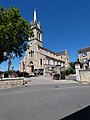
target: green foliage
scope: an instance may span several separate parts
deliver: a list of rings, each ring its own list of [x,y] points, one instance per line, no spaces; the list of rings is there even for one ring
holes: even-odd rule
[[[68,68],[65,70],[61,71],[61,75],[64,76],[71,74],[75,74],[75,68],[74,70],[71,66],[70,68]]]
[[[72,62],[70,63],[70,67],[74,69],[75,71],[75,64],[78,63],[80,64],[80,68],[84,67],[83,66],[83,63],[82,63],[78,61],[74,62]]]
[[[70,67],[74,69],[75,69],[75,62],[70,62]]]
[[[83,63],[80,63],[80,68],[84,67],[83,66]]]
[[[71,67],[66,70],[66,75],[73,74],[75,74],[75,69],[74,69]]]
[[[8,73],[6,74],[11,75],[12,73],[12,71],[10,70],[6,72]]]
[[[7,10],[6,8],[2,7],[0,7],[0,63],[4,61],[3,52],[7,52],[8,54],[13,53],[17,54],[16,55],[16,57],[21,57],[23,52],[26,50],[27,43],[28,39],[28,36],[33,36],[33,32],[30,29],[31,26],[27,24],[29,23],[20,15],[20,13],[19,9],[17,9],[12,6],[13,7],[9,7],[11,8]]]
[[[61,71],[61,74],[65,75],[74,74],[75,74],[75,64],[78,63],[79,63],[81,68],[83,67],[83,63],[81,63],[78,61],[74,62],[72,62],[70,63],[70,67],[63,71]]]
[[[62,71],[61,72],[62,75],[66,75],[66,70],[64,70]]]
[[[61,79],[65,79],[66,71],[65,70],[60,72],[61,74]]]
[[[69,67],[66,71],[66,75],[69,75],[71,71],[71,69]]]

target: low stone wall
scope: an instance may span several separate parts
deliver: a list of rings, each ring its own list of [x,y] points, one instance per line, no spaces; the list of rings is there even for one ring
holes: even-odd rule
[[[90,70],[80,70],[80,81],[83,82],[89,82],[90,84]]]
[[[0,89],[11,88],[23,85],[23,79],[2,79],[4,80],[0,80]]]

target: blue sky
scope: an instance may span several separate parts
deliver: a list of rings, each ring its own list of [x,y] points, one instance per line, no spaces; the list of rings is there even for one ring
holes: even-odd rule
[[[90,0],[0,0],[0,6],[2,5],[7,8],[8,8],[13,5],[15,7],[20,9],[20,12],[23,17],[24,18],[29,22],[33,20],[33,10],[35,6],[37,10],[38,21],[39,20],[40,22],[42,27],[43,33],[43,47],[45,47],[53,51],[58,52],[62,50],[68,49],[71,61],[76,61],[76,60],[78,57],[77,50],[81,49],[82,48],[90,46]],[[16,59],[12,60],[12,67],[13,65],[16,70],[19,68],[19,63],[20,59],[14,58]],[[2,62],[4,63],[0,64],[0,70],[7,70],[7,62]]]

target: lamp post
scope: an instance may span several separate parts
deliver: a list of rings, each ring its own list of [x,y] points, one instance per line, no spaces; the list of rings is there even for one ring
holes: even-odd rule
[[[10,69],[10,67],[12,63],[11,64],[11,59],[14,59],[15,58],[15,54],[11,54],[13,55],[6,53],[8,52],[3,52],[4,60],[8,59],[8,72]]]
[[[24,74],[25,66],[25,62],[23,62],[23,86],[25,84],[24,81]]]

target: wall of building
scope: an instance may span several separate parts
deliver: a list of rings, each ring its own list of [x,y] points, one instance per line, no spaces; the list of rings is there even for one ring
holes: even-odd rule
[[[43,54],[45,56],[50,57],[58,60],[57,61],[61,60],[64,61],[66,60],[64,55],[63,57],[62,55],[62,57],[53,53],[54,52],[50,52],[41,48],[41,50],[39,47],[39,53]]]
[[[90,51],[88,52],[87,53],[87,57],[90,58]]]
[[[86,82],[90,83],[90,70],[89,69],[87,70],[80,69],[80,64],[75,64],[76,74],[76,80],[80,82]]]
[[[62,66],[62,62],[58,61],[61,60],[59,58],[55,58],[55,59],[54,61],[54,56],[50,57],[52,56],[49,54],[52,54],[48,52],[47,56],[42,53],[44,52],[39,52],[38,55],[38,66],[39,70],[40,68],[44,69],[45,65],[44,67],[45,63],[47,65],[54,65],[54,66],[58,64],[60,65],[61,64]],[[42,66],[40,63],[40,59],[42,59]],[[52,58],[53,58],[53,59],[52,60]]]
[[[86,52],[85,53],[88,55],[84,56],[83,55],[84,51],[83,53],[78,54],[79,61],[82,62],[85,60],[83,59],[89,59],[90,57],[90,51]]]

